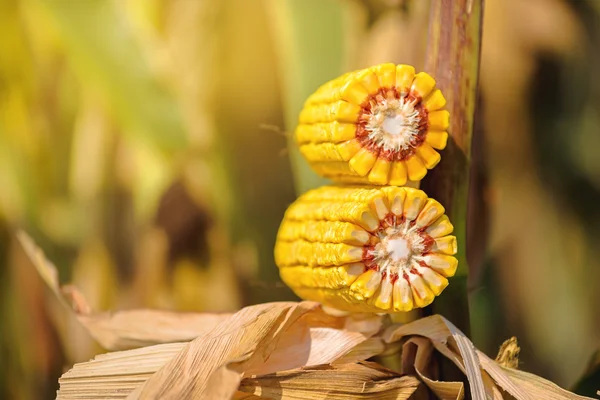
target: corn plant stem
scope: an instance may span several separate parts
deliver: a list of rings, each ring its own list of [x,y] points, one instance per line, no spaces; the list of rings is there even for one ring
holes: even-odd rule
[[[458,271],[448,287],[432,306],[432,311],[446,317],[468,336],[470,330],[467,286],[468,270],[466,251],[467,204],[469,187],[469,171],[471,144],[473,135],[476,110],[484,0],[432,0],[429,25],[428,46],[424,69],[434,77],[447,99],[447,108],[451,114],[448,147],[443,151],[441,163],[430,172],[422,184],[423,190],[443,204],[449,217],[453,221],[458,242]]]

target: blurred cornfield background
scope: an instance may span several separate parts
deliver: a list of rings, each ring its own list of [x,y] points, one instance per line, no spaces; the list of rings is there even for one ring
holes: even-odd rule
[[[59,268],[62,278],[78,286],[97,310],[140,308],[225,311],[260,302],[295,299],[279,280],[272,254],[276,231],[285,209],[299,192],[319,183],[286,144],[303,100],[320,84],[347,71],[382,62],[408,63],[423,70],[429,1],[415,0],[0,0],[0,399],[53,399],[58,377],[71,364],[89,359],[101,350],[76,323],[46,304],[43,285],[14,239],[15,230],[22,227],[33,236]],[[600,0],[486,0],[478,118],[473,149],[469,225],[471,327],[474,344],[492,356],[505,338],[516,335],[522,348],[520,367],[590,395],[595,393],[593,373],[584,385],[577,385],[600,348],[600,75]]]

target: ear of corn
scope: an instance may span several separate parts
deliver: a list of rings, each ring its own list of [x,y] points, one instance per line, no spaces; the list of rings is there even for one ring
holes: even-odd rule
[[[351,183],[367,183],[375,185],[405,185],[407,181],[419,181],[441,160],[438,151],[446,147],[449,112],[442,109],[447,102],[440,90],[435,88],[435,80],[425,72],[416,73],[413,67],[406,65],[382,64],[346,74],[323,85],[308,98],[300,115],[295,137],[301,152],[317,173],[340,182]]]
[[[320,302],[327,306],[346,311],[383,313],[405,311],[429,305],[448,284],[447,278],[454,275],[457,265],[454,255],[457,249],[456,238],[450,235],[453,229],[440,203],[430,198],[421,190],[405,187],[350,187],[328,186],[307,192],[288,208],[280,228],[275,249],[275,257],[282,279],[301,298]]]

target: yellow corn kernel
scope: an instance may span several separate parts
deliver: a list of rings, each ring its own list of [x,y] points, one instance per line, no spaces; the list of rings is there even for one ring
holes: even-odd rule
[[[431,254],[424,257],[424,260],[427,265],[441,275],[445,277],[450,277],[455,274],[458,263],[456,258],[451,256],[440,254]]]
[[[378,159],[375,163],[368,176],[369,182],[375,184],[384,185],[388,182],[388,178],[390,170],[390,162],[384,159]]]
[[[318,125],[299,124],[294,132],[294,136],[298,145],[300,145],[312,142],[316,143],[320,143],[328,141],[328,132],[318,129]]]
[[[366,100],[369,95],[368,91],[360,82],[356,81],[348,81],[340,90],[340,95],[341,99],[353,104],[359,106]]]
[[[439,110],[441,111],[436,111],[429,113],[428,121],[429,127],[433,130],[438,130],[445,131],[449,126],[449,112],[446,110]]]
[[[374,68],[378,77],[380,87],[387,87],[391,88],[395,86],[396,80],[396,65],[392,63],[385,64],[381,64],[375,67]]]
[[[336,121],[352,123],[356,122],[361,112],[361,108],[359,106],[343,101],[339,101],[332,104],[329,109],[329,115],[327,119],[329,121]]]
[[[392,305],[393,285],[391,281],[387,279],[383,279],[378,294],[371,298],[375,301],[370,302],[376,307],[380,309],[389,309]]]
[[[428,131],[426,138],[426,143],[436,149],[441,150],[445,148],[447,144],[448,133],[444,131]]]
[[[413,81],[415,77],[415,71],[414,67],[407,65],[398,65],[396,71],[396,87],[401,94],[406,95],[410,89]]]
[[[413,265],[422,278],[425,283],[430,289],[434,296],[440,295],[442,291],[446,288],[448,284],[448,280],[444,277],[433,270],[433,269],[424,267],[418,264]]]
[[[440,154],[436,151],[429,145],[427,143],[423,143],[420,147],[417,148],[416,153],[419,158],[423,163],[427,169],[432,169],[440,162],[441,158]]]
[[[329,289],[340,289],[349,287],[355,280],[365,272],[365,266],[361,263],[354,263],[339,266],[327,267],[320,267],[298,266],[287,267],[280,270],[281,276],[283,280],[301,283],[302,286],[309,287],[321,287]]]
[[[382,276],[380,272],[373,270],[368,270],[362,275],[350,286],[350,290],[355,293],[355,296],[359,299],[366,299],[371,298],[376,291],[379,287],[382,280]]]
[[[425,281],[422,276],[413,274],[409,277],[414,302],[416,306],[420,308],[424,307],[432,302],[435,296],[433,292],[429,286]]]
[[[389,185],[402,186],[406,184],[408,176],[407,175],[407,171],[406,167],[405,162],[401,161],[394,161],[391,167]]]
[[[445,211],[444,207],[435,199],[429,198],[426,202],[419,214],[419,216],[416,221],[416,225],[420,227],[426,227],[430,225],[440,217]]]
[[[382,218],[389,212],[387,205],[387,200],[386,193],[379,189],[371,188],[341,187],[336,187],[336,190],[332,190],[328,187],[324,187],[307,192],[304,196],[305,202],[318,202],[323,205],[327,204],[326,210],[335,206],[344,208],[351,207],[360,211],[365,210],[364,205],[368,205],[368,211],[370,216]],[[378,221],[371,221],[375,224],[376,229]]]
[[[406,165],[407,169],[408,177],[411,181],[419,181],[427,174],[427,169],[423,163],[416,155],[411,155],[406,161]]]
[[[298,220],[310,219],[332,221],[342,221],[356,224],[368,231],[377,230],[378,222],[376,218],[369,209],[360,203],[348,202],[324,202],[318,208],[309,203],[298,203],[288,209],[289,219]]]
[[[410,285],[408,281],[402,277],[395,282],[393,286],[393,303],[395,311],[404,312],[411,311],[414,307],[412,292]]]
[[[349,161],[358,151],[362,149],[361,144],[355,139],[353,139],[342,143],[338,145],[338,151],[344,161]]]
[[[338,243],[343,243],[357,246],[361,246],[369,242],[370,234],[362,228],[352,223],[337,221],[317,221],[310,225],[305,224],[299,221],[291,221],[283,227],[278,233],[281,240],[291,241],[301,239],[311,242]]]
[[[453,226],[446,215],[443,215],[430,225],[427,229],[427,233],[433,238],[437,238],[445,236],[449,234],[453,231]]]
[[[382,197],[382,190],[378,188],[360,188],[349,186],[337,186],[333,191],[329,186],[325,186],[309,191],[302,196],[305,201],[317,202],[326,201],[337,201],[341,203],[343,199],[346,202],[352,201],[353,202],[369,203],[377,198]]]
[[[411,91],[413,92],[421,98],[424,98],[429,95],[435,86],[435,80],[428,74],[424,72],[419,72],[421,73],[416,74],[414,80],[412,84]]]
[[[284,266],[305,265],[314,266],[318,265],[325,266],[340,265],[362,261],[362,251],[361,247],[348,245],[341,243],[328,243],[310,242],[302,240],[297,240],[292,242],[286,242],[275,251],[276,264]]]
[[[427,195],[422,191],[417,189],[409,188],[405,188],[406,195],[403,206],[403,214],[406,219],[410,221],[414,221],[418,217],[420,216],[421,212],[424,207],[427,200]]]
[[[316,105],[329,103],[333,101],[339,100],[339,93],[336,89],[335,85],[332,84],[320,89],[320,91],[313,97],[308,99],[310,100],[309,104],[316,104]]]
[[[334,273],[334,277],[339,283],[345,287],[349,287],[353,282],[365,272],[365,267],[363,263],[352,263],[354,264],[349,264],[336,268]]]
[[[301,124],[296,128],[295,135],[296,140],[299,145],[310,143],[316,144],[329,142],[338,143],[354,139],[355,133],[355,125],[347,123],[342,123],[335,121],[330,123],[308,124]]]
[[[367,91],[371,94],[377,93],[379,89],[379,81],[377,76],[373,70],[368,68],[358,73],[356,78]]]
[[[345,74],[335,79],[324,84],[317,89],[306,101],[305,106],[309,105],[318,104],[329,103],[334,101],[339,100],[339,92],[337,89],[351,76],[356,73],[356,71]]]
[[[373,166],[377,160],[377,155],[373,153],[368,149],[362,147],[352,158],[349,163],[352,170],[353,170],[360,176],[366,176]]]
[[[456,252],[456,238],[449,235],[452,228],[440,204],[420,190],[406,187],[370,187],[326,186],[305,193],[287,209],[279,230],[274,253],[282,280],[298,295],[307,300],[319,301],[326,306],[346,311],[387,313],[411,310],[416,307],[425,307],[448,285],[448,279],[456,272],[457,262],[453,256]]]
[[[327,307],[348,312],[365,312],[364,306],[352,302],[354,298],[352,294],[349,293],[349,289],[341,289],[335,290],[323,288],[310,288],[300,287],[294,290],[297,295],[302,298],[317,298],[322,299],[321,303],[326,307]],[[370,309],[372,313],[375,309]]]
[[[343,142],[348,141],[354,139],[355,135],[355,130],[356,128],[354,124],[342,123],[335,121],[330,124],[323,127],[326,131],[327,130],[331,131],[331,141],[335,143]]]
[[[457,240],[455,236],[447,236],[435,239],[433,244],[432,251],[436,253],[451,255],[455,254],[457,251]]]
[[[438,110],[443,108],[446,104],[446,100],[442,93],[440,89],[435,89],[423,102],[423,104],[426,108],[430,112]]]
[[[299,122],[301,123],[310,124],[308,123],[318,122],[318,119],[316,117],[316,111],[318,108],[318,106],[309,105],[311,106],[305,106],[301,111],[299,117]]]
[[[321,143],[317,144],[309,143],[310,144],[301,145],[299,149],[302,155],[308,160],[312,162],[333,161],[342,161],[343,159],[341,155],[338,150],[336,145],[332,143]]]
[[[445,99],[440,90],[435,88],[435,80],[425,72],[416,73],[412,66],[386,63],[345,74],[322,85],[307,100],[299,117],[299,124],[294,136],[303,154],[313,169],[320,175],[344,183],[362,183],[378,185],[406,185],[408,181],[415,183],[422,179],[440,160],[440,154],[433,149],[441,150],[445,147],[449,117],[447,111],[443,110]],[[311,145],[335,144],[336,152],[329,146],[315,147]],[[344,161],[349,167],[343,167]]]
[[[333,177],[343,175],[353,177],[354,172],[350,170],[348,163],[343,161],[341,162],[327,161],[329,162],[313,162],[312,165],[313,168],[316,172],[325,177]]]
[[[388,201],[389,209],[395,216],[403,216],[404,210],[404,205],[406,198],[407,191],[412,190],[407,188],[403,189],[395,188],[390,187],[382,189],[386,192]]]

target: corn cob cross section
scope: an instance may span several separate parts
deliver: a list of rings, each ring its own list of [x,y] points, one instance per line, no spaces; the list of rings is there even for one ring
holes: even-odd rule
[[[369,68],[348,73],[323,85],[307,99],[299,118],[299,124],[295,132],[295,138],[301,152],[315,171],[321,175],[343,183],[368,183],[376,185],[404,185],[409,181],[420,181],[440,160],[440,155],[437,151],[445,148],[448,136],[449,112],[442,109],[447,102],[440,90],[435,88],[435,80],[425,72],[416,73],[414,68],[407,65],[383,64]]]
[[[279,230],[275,250],[275,258],[282,280],[301,298],[320,302],[325,305],[342,311],[386,313],[411,310],[429,305],[448,284],[448,278],[454,275],[458,262],[453,256],[457,250],[456,238],[450,235],[453,229],[442,205],[420,190],[406,187],[352,187],[326,186],[307,192],[288,208]]]

